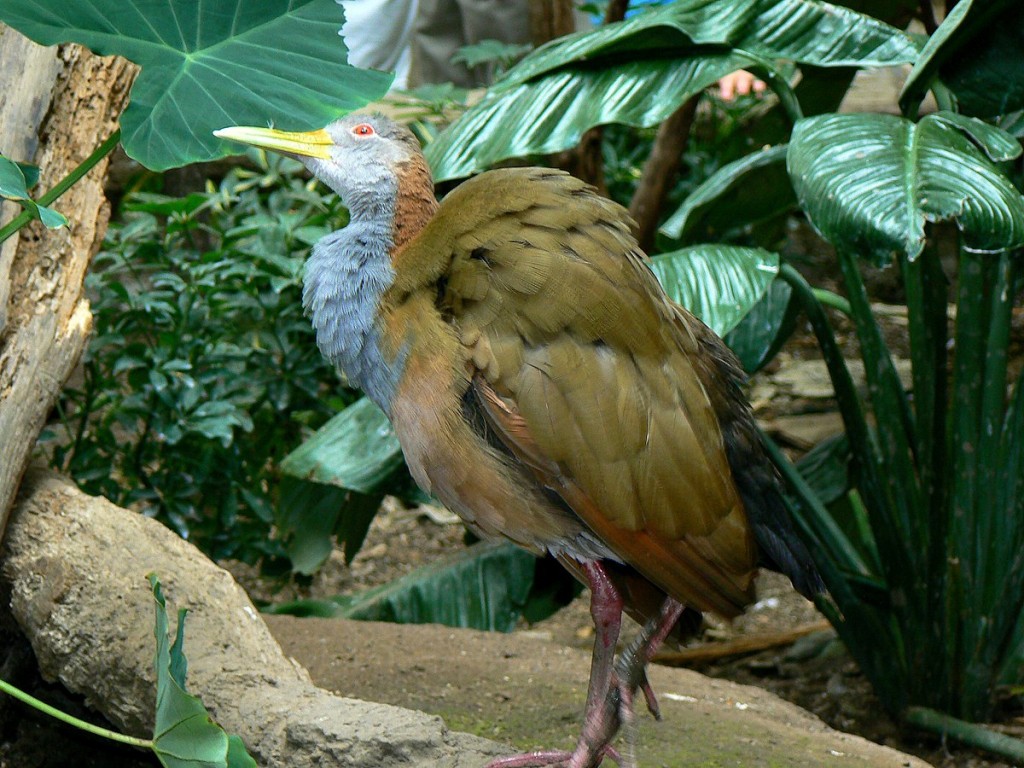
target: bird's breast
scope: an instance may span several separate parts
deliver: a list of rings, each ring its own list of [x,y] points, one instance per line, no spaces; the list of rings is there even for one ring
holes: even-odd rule
[[[404,353],[401,345],[389,344],[382,321],[382,299],[395,280],[389,254],[391,234],[386,226],[375,227],[366,223],[353,223],[344,229],[327,236],[316,244],[306,266],[304,278],[303,303],[306,314],[310,316],[320,352],[345,375],[351,385],[361,389],[387,413],[403,366]]]

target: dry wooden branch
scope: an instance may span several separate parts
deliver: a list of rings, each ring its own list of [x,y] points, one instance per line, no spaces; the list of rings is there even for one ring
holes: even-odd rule
[[[670,666],[700,667],[730,658],[759,652],[773,648],[789,645],[804,636],[830,629],[830,624],[823,620],[799,626],[787,631],[741,636],[725,642],[703,645],[678,651],[666,651],[657,653],[652,661]]]
[[[106,230],[109,208],[102,189],[106,163],[102,162],[63,197],[57,207],[72,220],[69,229],[52,232],[34,224],[22,230],[19,237],[9,239],[0,255],[0,433],[4,458],[0,465],[0,539],[3,533],[9,509],[40,432],[65,381],[77,363],[91,329],[91,313],[82,292],[86,269]],[[81,47],[41,48],[7,27],[0,28],[0,60],[14,65],[0,69],[0,93],[18,95],[0,101],[0,135],[12,143],[0,149],[18,159],[32,160],[41,170],[39,188],[46,190],[66,175],[115,130],[118,116],[126,102],[136,68],[122,59],[96,57]]]

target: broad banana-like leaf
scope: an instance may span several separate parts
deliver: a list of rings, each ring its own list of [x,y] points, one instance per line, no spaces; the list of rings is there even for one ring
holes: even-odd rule
[[[644,57],[600,69],[588,64],[573,65],[500,91],[492,91],[426,147],[425,153],[436,179],[443,180],[468,176],[507,158],[559,152],[576,145],[585,131],[594,126],[616,122],[644,128],[665,120],[685,101],[736,69],[751,68],[754,58],[736,53],[713,53],[689,54],[679,51],[672,58]]]
[[[331,419],[312,436],[282,461],[281,468],[285,473],[294,477],[368,494],[376,492],[403,463],[401,448],[386,415],[369,399],[361,398]]]
[[[724,234],[771,218],[795,206],[796,200],[786,169],[787,146],[779,145],[755,152],[720,168],[690,194],[676,212],[661,226],[660,231],[669,237],[685,239],[701,238],[705,240],[721,238]]]
[[[480,542],[421,568],[397,580],[356,595],[334,597],[324,600],[304,600],[267,607],[265,612],[407,623],[437,623],[449,626],[507,632],[512,630],[527,604],[533,583],[537,558],[507,542]]]
[[[954,94],[960,113],[982,117],[993,117],[1024,109],[1024,6],[1016,0],[960,0],[928,41],[905,84],[899,102],[905,114],[916,108],[937,76]]]
[[[558,69],[570,62],[599,62],[604,57],[641,55],[645,52],[683,50],[707,46],[734,48],[767,59],[784,59],[820,66],[848,66],[875,67],[914,62],[918,52],[917,44],[905,33],[874,18],[837,5],[811,0],[678,0],[651,9],[624,22],[608,25],[555,40],[538,49],[509,71],[493,90],[500,91]]]
[[[758,248],[711,244],[705,244],[654,256],[649,261],[649,265],[670,297],[691,311],[718,334],[723,336],[735,327],[749,310],[760,301],[778,272],[779,259],[777,254]]]
[[[146,0],[91,0],[85,3],[62,0],[29,0],[0,3],[0,20],[44,46],[75,41],[102,55],[120,54],[142,67],[132,88],[131,102],[120,119],[124,151],[147,167],[157,170],[220,157],[238,148],[211,135],[213,130],[231,125],[272,125],[289,130],[314,129],[385,94],[394,75],[351,67],[346,62],[347,50],[339,34],[343,21],[342,8],[333,0],[229,0],[215,3],[153,2]]]
[[[972,118],[944,112],[925,117],[917,124],[897,116],[874,114],[823,115],[804,119],[795,126],[787,157],[789,174],[801,205],[817,230],[836,246],[870,258],[880,265],[888,264],[893,253],[904,252],[913,260],[923,248],[925,222],[954,219],[963,232],[965,247],[982,252],[998,252],[1024,245],[1024,199],[995,163],[1015,157],[1021,151],[1016,141],[1003,131]]]
[[[583,133],[594,126],[612,122],[647,127],[665,119],[686,100],[732,70],[740,68],[755,69],[784,100],[794,101],[788,85],[769,63],[769,59],[788,59],[819,66],[885,66],[913,61],[918,52],[912,40],[901,31],[854,11],[814,0],[761,0],[739,3],[734,0],[681,0],[647,11],[627,21],[554,40],[525,58],[491,88],[485,98],[432,142],[425,153],[438,180],[470,175],[506,158],[561,151],[575,145]]]
[[[343,545],[346,559],[351,561],[361,546],[385,493],[393,493],[410,485],[400,446],[385,413],[364,396],[330,420],[281,462],[283,473],[276,525],[295,570],[307,574],[315,572],[329,556],[334,540]]]
[[[361,547],[371,523],[378,511],[384,496],[384,491],[366,494],[287,476],[281,478],[279,501],[275,516],[277,535],[283,542],[294,571],[309,575],[319,569],[330,555],[336,543],[343,547],[346,561],[350,562]]]

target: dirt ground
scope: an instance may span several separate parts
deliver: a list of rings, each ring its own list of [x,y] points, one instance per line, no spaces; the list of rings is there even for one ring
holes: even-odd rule
[[[1011,764],[924,734],[903,733],[885,714],[865,678],[814,606],[793,591],[785,578],[767,572],[759,581],[759,599],[746,614],[730,624],[712,621],[696,647],[713,651],[738,638],[772,638],[795,630],[809,633],[781,645],[773,644],[758,652],[725,656],[711,663],[696,663],[690,666],[705,675],[760,687],[811,712],[832,727],[920,757],[937,768],[1007,768]],[[462,527],[433,510],[407,509],[392,501],[372,526],[365,546],[349,568],[336,556],[308,587],[289,586],[283,592],[301,596],[333,594],[386,581],[453,547],[462,546]],[[467,657],[462,664],[445,665],[443,675],[431,673],[434,650],[403,643],[401,653],[408,667],[432,679],[447,711],[491,711],[494,699],[512,699],[512,692],[481,688],[476,660]],[[593,636],[586,592],[572,604],[545,621],[519,629],[568,648],[589,652]],[[372,683],[374,700],[433,711],[437,694],[427,694],[406,675],[374,676]],[[324,646],[323,628],[307,631],[292,624],[271,621],[271,628],[287,653],[308,664]],[[374,649],[393,641],[389,630],[371,622],[360,626],[360,645]],[[353,676],[337,693],[365,697],[366,681]],[[473,731],[474,723],[456,722],[451,726]],[[479,733],[501,740],[502,733]],[[472,645],[459,651],[473,656]],[[314,661],[310,670],[317,677]]]

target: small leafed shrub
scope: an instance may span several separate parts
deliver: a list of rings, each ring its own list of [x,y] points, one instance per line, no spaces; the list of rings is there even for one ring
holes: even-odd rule
[[[218,186],[208,182],[206,191],[177,199],[149,193],[128,194],[86,281],[96,329],[81,366],[81,375],[65,392],[58,406],[59,421],[47,432],[53,465],[70,473],[82,488],[159,519],[216,558],[233,557],[250,561],[281,554],[281,544],[271,538],[278,461],[311,429],[319,426],[348,401],[335,373],[321,358],[301,306],[301,271],[309,245],[340,224],[333,200],[319,193],[294,161],[253,154],[257,169],[233,168]]]

